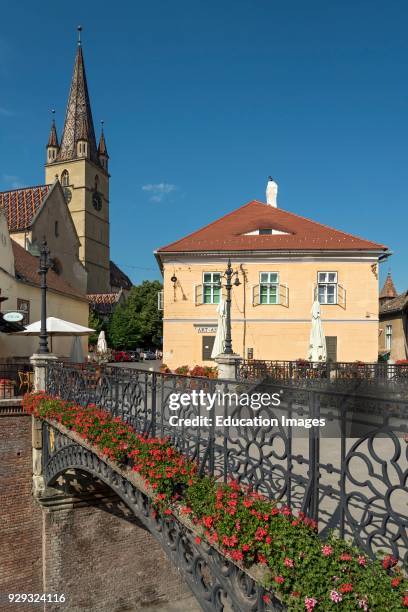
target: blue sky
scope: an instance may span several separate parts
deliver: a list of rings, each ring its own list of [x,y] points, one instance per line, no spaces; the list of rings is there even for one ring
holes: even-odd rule
[[[408,119],[407,39],[408,5],[405,1],[356,0],[343,2],[289,0],[167,0],[57,3],[48,1],[3,3],[0,37],[0,190],[44,181],[43,165],[51,108],[55,108],[58,127],[61,132],[76,46],[76,24],[82,24],[84,53],[96,131],[103,118],[111,161],[111,235],[112,257],[136,282],[160,276],[151,251],[190,232],[250,200],[263,199],[267,174],[272,174],[279,184],[279,207],[390,246],[395,255],[382,266],[382,277],[391,268],[398,290],[407,289]]]

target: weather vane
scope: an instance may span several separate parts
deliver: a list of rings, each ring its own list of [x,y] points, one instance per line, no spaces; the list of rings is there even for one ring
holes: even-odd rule
[[[82,27],[80,24],[77,28],[78,34],[78,45],[81,46],[81,37]]]

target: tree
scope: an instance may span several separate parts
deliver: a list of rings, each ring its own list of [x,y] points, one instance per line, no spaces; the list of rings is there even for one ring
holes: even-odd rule
[[[141,285],[133,286],[125,303],[117,307],[114,312],[109,326],[108,333],[109,341],[113,348],[128,349],[132,350],[138,347],[160,347],[162,342],[162,313],[158,310],[157,299],[158,293],[162,288],[162,284],[158,281],[144,281]]]

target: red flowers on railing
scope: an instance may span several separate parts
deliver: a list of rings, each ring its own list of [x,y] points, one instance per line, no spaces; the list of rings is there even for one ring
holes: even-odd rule
[[[175,449],[167,439],[146,437],[137,433],[126,423],[93,405],[84,407],[49,396],[43,393],[25,395],[23,402],[25,410],[34,416],[58,423],[74,432],[108,459],[117,462],[121,467],[137,473],[143,480],[152,498],[157,511],[163,515],[177,515],[190,522],[196,533],[195,541],[198,546],[204,538],[231,560],[247,569],[258,563],[264,571],[263,580],[293,612],[342,610],[351,612],[355,610],[396,612],[408,607],[407,582],[392,555],[386,555],[382,561],[371,561],[359,550],[342,540],[333,536],[323,543],[316,533],[317,523],[300,512],[296,517],[288,506],[281,507],[259,493],[232,480],[225,484],[206,476],[198,476],[196,463],[186,458]],[[269,595],[264,595],[264,603],[271,601]]]

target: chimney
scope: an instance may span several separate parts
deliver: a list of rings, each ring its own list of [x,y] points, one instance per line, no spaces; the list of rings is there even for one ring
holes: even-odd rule
[[[274,206],[272,207],[277,207],[277,199],[278,187],[277,183],[273,180],[271,176],[269,176],[266,191],[266,199],[267,205]]]

